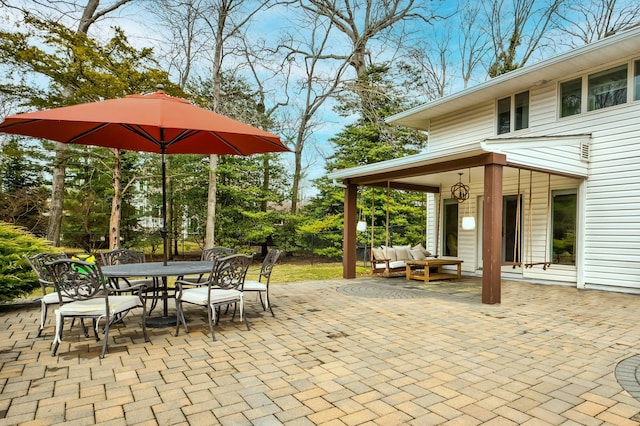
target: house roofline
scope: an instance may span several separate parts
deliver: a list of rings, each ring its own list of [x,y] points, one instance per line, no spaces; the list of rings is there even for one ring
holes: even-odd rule
[[[473,96],[476,104],[479,99],[494,98],[497,92],[496,88],[501,85],[506,85],[503,96],[516,90],[525,90],[531,87],[541,86],[556,79],[555,75],[551,78],[544,78],[545,71],[550,70],[565,62],[588,55],[593,63],[586,67],[595,66],[617,54],[610,47],[626,42],[630,42],[636,46],[640,45],[640,27],[635,27],[620,32],[612,36],[585,45],[537,63],[514,70],[474,86],[444,97],[425,103],[388,117],[385,121],[390,124],[403,125],[423,130],[427,130],[429,119],[448,113],[444,106]],[[521,87],[517,88],[504,84],[508,82],[513,82],[522,80]],[[602,55],[603,51],[610,55]],[[433,114],[428,113],[433,110]]]

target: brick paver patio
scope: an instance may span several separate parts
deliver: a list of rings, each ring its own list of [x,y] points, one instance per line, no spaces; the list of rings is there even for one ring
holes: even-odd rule
[[[204,309],[188,306],[189,336],[182,331],[176,338],[173,328],[149,329],[151,342],[144,343],[137,315],[126,318],[126,325],[112,327],[108,354],[100,360],[101,343],[82,337],[79,326],[66,333],[57,358],[50,355],[53,330],[50,317],[42,337],[36,339],[39,305],[5,308],[0,313],[0,425],[97,424],[284,425],[393,425],[474,424],[632,425],[640,422],[640,402],[625,388],[637,384],[633,361],[640,352],[640,296],[516,282],[503,282],[502,305],[481,305],[479,280],[422,284],[398,279],[340,280],[272,285],[272,295],[276,317],[264,313],[252,298],[248,308],[252,331],[224,316],[216,330],[218,342],[211,342]]]

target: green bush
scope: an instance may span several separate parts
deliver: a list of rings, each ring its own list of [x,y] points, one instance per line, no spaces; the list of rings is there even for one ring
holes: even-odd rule
[[[23,257],[24,254],[33,255],[43,251],[52,252],[60,250],[53,247],[44,239],[36,237],[23,229],[13,225],[4,222],[0,222],[0,302],[7,302],[28,294],[40,286],[36,277],[28,263]]]

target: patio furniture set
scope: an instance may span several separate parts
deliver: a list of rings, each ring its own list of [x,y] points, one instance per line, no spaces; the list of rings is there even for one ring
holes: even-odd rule
[[[85,337],[90,337],[84,321],[91,320],[96,341],[100,341],[99,332],[104,332],[101,357],[105,356],[108,346],[108,335],[110,326],[123,320],[130,311],[141,308],[142,330],[145,341],[149,341],[146,327],[175,326],[177,337],[181,324],[189,332],[185,315],[185,307],[190,304],[206,307],[212,339],[217,340],[213,328],[218,322],[222,307],[233,307],[233,321],[237,309],[248,330],[251,328],[244,312],[244,295],[248,292],[258,293],[263,310],[268,310],[274,315],[269,298],[269,284],[272,270],[281,254],[279,250],[270,250],[262,263],[258,280],[245,280],[253,256],[238,254],[232,249],[218,247],[204,250],[200,261],[178,262],[146,262],[142,252],[126,249],[118,249],[102,254],[103,266],[93,262],[69,258],[63,253],[41,253],[31,257],[25,256],[39,280],[43,291],[41,302],[41,319],[37,336],[42,334],[49,305],[59,305],[55,311],[55,332],[52,356],[56,355],[62,336],[65,319],[79,320]],[[168,279],[171,275],[176,277],[174,295],[169,295]],[[161,317],[151,317],[150,313],[156,308],[158,301],[162,304]],[[176,308],[175,316],[169,316],[168,303],[174,297]]]
[[[459,259],[445,258],[439,258],[433,255],[420,244],[414,246],[409,245],[393,247],[389,246],[373,247],[371,251],[371,258],[372,272],[375,274],[381,274],[386,277],[395,276],[405,276],[407,280],[413,279],[428,282],[433,280],[452,279],[461,279],[461,265],[463,261]],[[453,266],[457,267],[457,273],[451,273],[443,270],[443,266]]]

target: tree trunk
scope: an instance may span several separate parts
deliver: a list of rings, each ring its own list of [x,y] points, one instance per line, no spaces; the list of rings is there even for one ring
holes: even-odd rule
[[[303,139],[304,135],[303,130],[307,124],[305,122],[300,128],[295,146],[294,159],[294,171],[292,180],[291,201],[291,214],[296,214],[298,207],[298,201],[300,189],[300,183],[302,179],[302,154],[304,143]]]
[[[109,229],[109,250],[111,250],[120,248],[120,229],[121,209],[123,196],[122,192],[121,183],[122,178],[121,173],[122,166],[121,161],[122,151],[118,149],[113,149],[114,157],[114,167],[112,173],[112,180],[114,192],[112,199],[112,202]]]
[[[207,212],[206,220],[205,241],[205,248],[210,248],[215,246],[215,225],[216,203],[217,179],[217,167],[218,155],[211,155],[209,163],[209,184],[208,189]]]
[[[64,191],[64,183],[66,175],[66,169],[67,153],[66,155],[67,146],[62,143],[55,143],[55,157],[52,178],[52,190],[49,222],[47,232],[47,239],[53,243],[56,247],[60,246],[61,225],[63,213]]]

